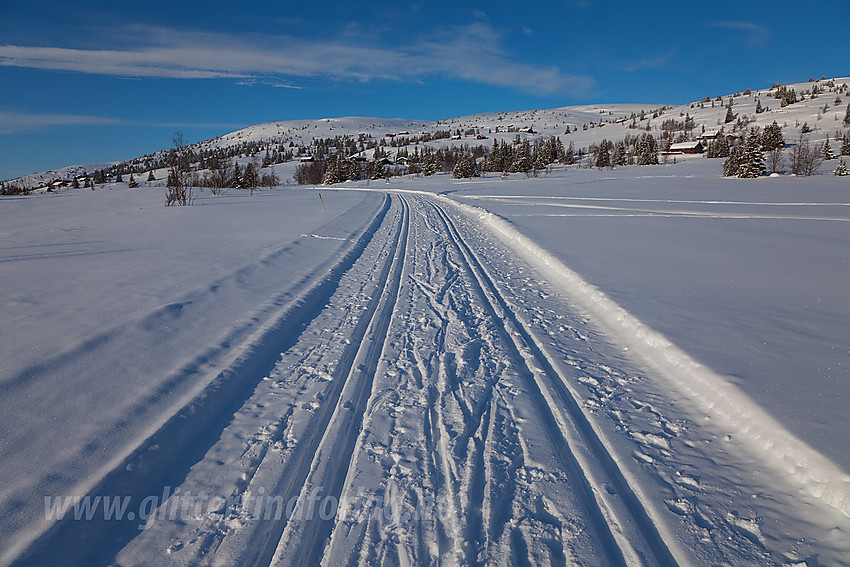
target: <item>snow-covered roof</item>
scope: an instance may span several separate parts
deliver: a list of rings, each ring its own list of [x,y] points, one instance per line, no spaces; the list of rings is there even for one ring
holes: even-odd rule
[[[702,143],[698,141],[691,141],[689,142],[684,142],[671,144],[670,149],[673,150],[679,150],[694,149]]]

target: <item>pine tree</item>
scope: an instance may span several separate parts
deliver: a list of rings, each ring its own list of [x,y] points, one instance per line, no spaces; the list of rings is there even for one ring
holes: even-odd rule
[[[253,190],[256,189],[259,183],[259,179],[258,174],[253,162],[249,162],[246,166],[242,174],[240,187]]]
[[[850,132],[847,132],[843,137],[843,139],[840,151],[841,155],[850,155]]]
[[[732,111],[732,101],[731,98],[727,107],[727,110],[724,121],[725,123],[729,123],[733,121],[734,119],[734,115]]]
[[[648,133],[644,133],[639,137],[635,143],[635,150],[637,165],[658,165],[658,147],[657,142],[652,135]]]
[[[762,152],[762,141],[757,129],[753,128],[744,143],[739,172],[738,176],[742,178],[756,178],[764,174],[766,170],[764,162],[764,156]]]
[[[755,109],[755,113],[758,114],[762,113],[763,111],[763,109],[761,105],[760,99],[757,99],[757,104]]]
[[[229,186],[235,188],[242,188],[242,173],[239,166],[238,162],[234,162],[233,171],[231,175]]]
[[[570,143],[564,155],[563,164],[568,165],[573,165],[575,160],[574,159],[575,150],[574,145],[571,140]]]
[[[822,157],[824,161],[827,161],[833,159],[834,155],[828,137],[823,144],[822,151]]]
[[[131,173],[128,184],[128,188],[138,188],[140,184],[136,182],[132,173]]]
[[[331,156],[327,163],[327,167],[323,176],[322,184],[327,185],[338,183],[343,181],[341,168],[339,160],[336,156]]]
[[[156,179],[154,175],[154,171],[152,170],[151,170],[147,179],[148,182],[156,181]]]
[[[457,161],[453,169],[453,178],[460,179],[464,179],[478,177],[478,173],[466,152],[462,152]]]
[[[610,166],[610,156],[607,139],[603,139],[599,146],[596,154],[595,167],[601,169]]]
[[[763,151],[770,151],[774,149],[785,148],[785,141],[778,124],[774,121],[771,125],[766,126],[762,135]]]
[[[730,177],[738,176],[742,163],[742,150],[741,146],[735,146],[730,149],[729,154],[723,165],[723,176]]]
[[[511,167],[512,172],[521,172],[527,175],[530,173],[533,165],[530,146],[528,140],[526,139],[522,141],[522,142],[517,152],[513,163]]]
[[[850,103],[848,103],[843,122],[844,127],[850,127]]]
[[[621,140],[616,143],[615,148],[614,155],[612,159],[615,166],[624,166],[627,164],[626,149],[624,141]]]
[[[840,159],[839,164],[833,172],[834,176],[846,176],[850,173],[848,173],[848,169],[844,159]]]

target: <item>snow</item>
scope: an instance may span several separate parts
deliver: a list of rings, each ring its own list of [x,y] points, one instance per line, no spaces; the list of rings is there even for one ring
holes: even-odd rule
[[[654,166],[598,170],[557,166],[535,178],[490,174],[474,180],[407,176],[379,183],[199,195],[193,207],[165,208],[162,187],[117,185],[1,200],[0,401],[0,564],[249,565],[334,564],[843,564],[850,558],[850,435],[846,417],[850,388],[850,308],[845,289],[850,277],[850,195],[847,178],[775,176],[751,180],[720,178],[721,161],[692,155]],[[208,142],[219,145],[272,139],[300,141],[343,134],[475,129],[492,139],[558,135],[579,147],[631,133],[629,116],[661,105],[598,105],[523,112],[488,113],[436,122],[353,118],[263,124]],[[763,91],[735,97],[734,112],[747,114],[757,101],[776,109],[753,117],[761,127],[780,117],[787,142],[804,121],[815,127],[813,143],[832,133],[845,109],[828,93],[783,109]],[[726,109],[684,105],[667,109],[656,121],[688,114],[708,131],[717,129]],[[81,503],[103,510],[74,520]],[[431,144],[478,143],[468,136]],[[274,166],[286,180],[296,165]]]

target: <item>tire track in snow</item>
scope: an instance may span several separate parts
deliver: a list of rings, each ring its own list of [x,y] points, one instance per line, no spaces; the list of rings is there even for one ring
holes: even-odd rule
[[[431,203],[443,222],[449,235],[458,251],[465,260],[469,271],[486,302],[491,315],[506,322],[505,339],[514,352],[514,359],[525,366],[523,374],[564,466],[570,473],[589,518],[611,565],[624,565],[639,562],[638,555],[643,555],[655,565],[678,565],[676,560],[640,501],[602,441],[597,435],[576,400],[565,386],[565,382],[525,325],[517,317],[474,252],[466,242],[449,216],[439,204]],[[586,451],[574,450],[577,441],[590,450]]]
[[[382,269],[378,284],[379,292],[372,299],[351,337],[351,346],[339,361],[332,386],[323,405],[310,428],[311,434],[299,444],[287,485],[280,495],[286,503],[297,497],[291,516],[277,523],[279,536],[268,538],[251,564],[258,565],[284,564],[303,565],[317,565],[333,528],[333,518],[324,518],[308,509],[318,489],[323,499],[331,498],[338,503],[355,449],[363,417],[372,392],[372,381],[382,352],[398,295],[408,243],[409,221],[409,207],[405,197],[396,197],[401,205],[400,218],[394,238],[394,249]],[[299,521],[289,521],[297,515]],[[302,514],[308,517],[300,522]]]

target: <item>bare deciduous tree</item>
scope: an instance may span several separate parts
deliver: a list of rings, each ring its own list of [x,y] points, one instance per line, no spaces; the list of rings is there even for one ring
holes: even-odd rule
[[[808,138],[805,134],[801,134],[797,142],[790,151],[790,165],[792,173],[799,176],[811,176],[817,171],[822,162],[822,154],[820,150],[811,146]]]
[[[182,132],[177,132],[173,135],[172,140],[174,147],[169,154],[169,158],[168,175],[166,187],[166,206],[176,205],[183,206],[187,206],[192,204],[191,170],[185,150],[184,138]]]
[[[766,162],[772,173],[775,173],[782,170],[785,164],[784,151],[782,148],[774,148],[766,153]]]

